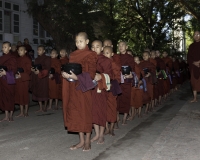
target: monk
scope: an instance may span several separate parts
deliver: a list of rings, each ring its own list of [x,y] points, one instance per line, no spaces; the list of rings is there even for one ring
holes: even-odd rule
[[[91,144],[90,139],[92,128],[92,100],[91,89],[94,88],[94,84],[92,82],[95,76],[96,70],[96,62],[97,56],[95,52],[89,50],[88,46],[89,40],[87,35],[85,32],[81,32],[76,35],[76,44],[77,50],[70,54],[69,63],[78,63],[82,65],[82,74],[76,75],[72,72],[69,74],[65,72],[62,72],[62,76],[64,77],[63,82],[63,107],[64,123],[67,128],[69,132],[78,132],[80,140],[78,144],[72,145],[69,149],[74,150],[81,148],[85,151],[89,151],[91,148]],[[73,82],[67,81],[68,78],[76,80]]]
[[[61,70],[61,64],[58,58],[57,59],[58,55],[58,52],[54,49],[53,49],[50,54],[51,58],[51,68],[49,72],[49,105],[48,110],[52,109],[52,103],[55,98],[55,105],[54,109],[57,110],[58,110],[58,106],[59,92],[59,86],[61,82],[60,76]]]
[[[11,54],[15,56],[16,58],[19,57],[17,49],[17,46],[14,44],[12,44],[11,49]]]
[[[117,65],[121,66],[121,63],[120,56],[121,55],[114,53],[112,57],[112,59]],[[108,46],[109,46],[113,48],[113,45],[111,40],[107,39],[108,40],[104,40],[103,45],[103,47]]]
[[[139,65],[140,69],[141,68],[143,75],[144,79],[146,80],[147,88],[147,92],[151,99],[152,102],[154,96],[152,95],[154,94],[153,91],[153,85],[155,82],[155,80],[153,76],[156,74],[156,66],[152,63],[150,61],[150,53],[148,51],[144,51],[143,54],[143,60]],[[145,114],[147,114],[149,109],[148,106],[148,104],[145,109]]]
[[[5,111],[5,118],[3,118],[0,122],[5,121],[13,121],[13,116],[15,97],[15,79],[14,74],[16,73],[17,69],[16,60],[15,56],[11,55],[10,51],[11,47],[11,46],[10,42],[6,41],[7,42],[3,42],[2,49],[4,55],[0,57],[0,66],[1,64],[0,73],[0,109],[3,111]]]
[[[167,76],[166,78],[163,73],[165,73],[166,67],[165,63],[162,59],[161,57],[160,59],[160,54],[161,54],[159,50],[156,51],[156,56],[155,60],[157,61],[157,67],[156,69],[157,75],[159,95],[159,104],[161,104],[162,98],[167,92],[167,90],[165,86],[167,86],[164,84],[167,84],[167,79],[166,81]]]
[[[68,55],[66,49],[61,49],[60,52],[60,61],[61,65],[67,64],[69,62]],[[61,83],[59,85],[59,99],[62,100],[62,74],[61,76]],[[60,108],[62,108],[61,106]]]
[[[196,102],[197,102],[197,92],[199,92],[200,90],[200,53],[200,33],[199,31],[195,31],[193,37],[194,41],[189,47],[187,58],[188,63],[189,67],[189,69],[191,76],[190,80],[193,92],[193,96],[194,96],[193,100],[191,100],[191,103]]]
[[[166,67],[166,72],[168,76],[166,83],[167,81],[167,91],[166,96],[168,96],[170,92],[172,83],[172,79],[171,75],[173,64],[172,59],[169,57],[167,52],[165,50],[162,55],[164,57],[162,58],[165,63]]]
[[[172,71],[172,77],[173,85],[172,83],[173,87],[173,90],[177,90],[178,86],[176,85],[178,85],[178,81],[180,77],[180,73],[178,59],[177,61],[176,57],[173,56],[172,59],[173,63],[171,64],[173,64]]]
[[[104,74],[107,74],[111,79],[112,73],[112,62],[109,58],[105,57],[102,53],[102,42],[98,40],[96,40],[92,42],[91,50],[97,53],[97,63],[96,68],[97,72],[95,78],[94,78],[98,83],[98,84],[92,92],[92,99],[93,103],[92,108],[93,124],[95,131],[96,135],[91,139],[91,142],[97,141],[97,144],[103,144],[104,142],[104,133],[106,124],[107,114],[106,115],[107,111],[107,87],[104,87],[101,89],[100,88],[99,84],[102,83],[106,83],[105,80]],[[102,91],[100,92],[97,91],[100,90]]]
[[[19,47],[19,46],[23,45],[22,44],[21,40],[20,42],[19,40],[17,43],[17,51]]]
[[[27,117],[28,115],[28,111],[29,105],[28,107],[29,101],[29,85],[30,81],[31,67],[32,62],[31,61],[26,55],[26,48],[23,46],[19,46],[18,50],[19,56],[17,59],[17,72],[15,75],[16,80],[15,91],[15,103],[20,105],[20,114],[15,117]]]
[[[157,84],[157,78],[155,74],[154,77],[153,77],[155,81],[155,83],[153,85],[153,98],[151,106],[151,109],[154,110],[154,107],[157,106],[157,102],[159,98],[159,96]],[[156,54],[155,56],[156,53],[153,49],[150,53],[150,57],[149,61],[154,64],[155,67],[157,67],[157,61],[155,60]]]
[[[130,66],[132,70],[129,75],[123,75],[124,79],[124,83],[121,84],[122,94],[118,96],[118,113],[122,113],[124,114],[122,122],[122,125],[126,125],[127,123],[127,116],[131,107],[131,94],[132,88],[131,90],[133,77],[132,75],[132,71],[133,73],[135,69],[135,64],[134,59],[131,55],[127,54],[127,51],[128,47],[126,43],[126,42],[121,41],[118,45],[118,48],[120,52],[120,58],[122,67],[123,66]],[[119,121],[119,118],[118,119]]]
[[[39,105],[39,110],[35,112],[46,112],[47,110],[47,102],[49,98],[49,71],[51,66],[51,62],[50,57],[46,56],[45,54],[45,50],[44,46],[40,45],[37,50],[38,54],[38,56],[35,60],[34,66],[32,66],[31,71],[32,71],[31,76],[30,90],[32,93],[32,98],[34,101],[38,101]],[[42,103],[44,100],[44,108],[42,104]],[[36,65],[38,66],[35,66]]]
[[[117,119],[117,99],[116,101],[117,95],[121,92],[114,93],[110,91],[111,92],[107,92],[107,116],[106,129],[105,134],[110,134],[111,136],[115,136],[114,131],[114,125]],[[105,46],[103,50],[103,55],[108,58],[112,60],[112,76],[109,78],[113,79],[111,81],[111,91],[113,87],[118,88],[116,87],[120,87],[119,84],[121,81],[121,70],[120,66],[115,63],[112,59],[113,54],[114,56],[113,49],[111,46]],[[110,123],[110,127],[109,125],[108,123]]]
[[[138,56],[135,56],[134,58],[135,64],[136,62],[135,67],[135,82],[133,87],[132,88],[133,91],[131,93],[131,103],[132,109],[131,107],[131,112],[130,116],[128,120],[132,120],[135,116],[137,113],[139,118],[142,117],[141,112],[141,111],[143,104],[143,100],[144,92],[142,87],[141,89],[142,83],[142,77],[141,75],[142,71],[140,67],[139,68],[140,60]]]

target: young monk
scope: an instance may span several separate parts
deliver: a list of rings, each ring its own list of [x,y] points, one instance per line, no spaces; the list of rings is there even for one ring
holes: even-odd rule
[[[166,82],[167,82],[167,90],[168,88],[167,93],[167,97],[169,95],[171,88],[172,83],[172,79],[171,75],[173,64],[172,59],[169,57],[167,52],[165,50],[162,55],[164,57],[162,58],[165,63],[166,67],[166,72],[168,76],[168,78]]]
[[[55,105],[54,109],[57,110],[58,110],[58,106],[59,92],[59,85],[61,82],[60,76],[61,70],[61,64],[58,58],[57,59],[58,55],[58,52],[54,49],[53,49],[50,54],[51,58],[51,68],[49,72],[49,105],[48,110],[52,109],[52,103],[55,98]]]
[[[159,96],[159,104],[161,104],[162,97],[167,94],[167,87],[166,89],[167,82],[166,78],[168,78],[164,76],[163,73],[165,73],[166,69],[166,67],[165,63],[162,59],[161,57],[160,59],[160,52],[158,49],[156,52],[156,56],[155,60],[157,61],[157,78],[158,82]]]
[[[69,63],[78,63],[82,65],[82,74],[76,75],[72,72],[69,74],[65,72],[61,72],[64,78],[63,81],[63,105],[64,123],[67,128],[69,132],[78,132],[80,140],[79,143],[74,145],[70,147],[71,150],[75,150],[81,147],[85,151],[89,151],[91,148],[90,138],[92,129],[92,102],[91,91],[90,89],[94,88],[94,84],[92,82],[95,76],[96,70],[96,62],[97,56],[95,52],[89,50],[88,46],[89,40],[87,35],[85,32],[81,32],[76,35],[76,44],[77,50],[70,54]],[[75,82],[70,82],[65,79],[69,78],[76,80]],[[85,85],[84,90],[79,88],[83,88]],[[86,136],[83,135],[86,134]]]
[[[68,55],[66,49],[61,49],[60,52],[60,61],[61,65],[67,64],[69,62]],[[59,85],[59,99],[62,100],[62,79],[63,79],[61,74],[61,83]],[[60,108],[62,108],[61,106]]]
[[[153,78],[152,77],[156,74],[155,71],[156,73],[156,68],[154,64],[150,62],[150,53],[148,51],[144,51],[143,54],[143,58],[144,62],[143,60],[139,65],[139,66],[141,69],[142,71],[143,69],[143,77],[145,78],[147,85],[147,92],[150,97],[151,97],[151,102],[153,99],[153,85],[155,82]],[[148,105],[147,105],[145,110],[145,114],[149,113],[148,112]]]
[[[123,125],[127,124],[126,119],[127,121],[127,116],[131,107],[131,94],[132,88],[131,90],[132,84],[133,77],[131,73],[135,71],[135,64],[134,59],[131,55],[127,54],[127,51],[128,47],[126,43],[126,42],[121,41],[118,45],[118,48],[120,52],[120,58],[122,67],[123,66],[130,66],[132,70],[129,75],[123,75],[124,79],[124,83],[121,84],[122,94],[118,96],[118,113],[122,113],[124,114],[122,122],[122,126]],[[119,118],[118,119],[119,121]]]
[[[26,56],[26,50],[25,46],[19,46],[18,50],[19,56],[17,59],[17,72],[15,75],[16,80],[15,91],[15,103],[20,105],[20,114],[15,117],[26,117],[28,116],[28,112],[29,96],[29,86],[31,70],[31,63],[32,63],[30,59]]]
[[[139,57],[135,56],[137,57],[134,57],[134,60],[136,64],[135,65],[135,75],[134,80],[135,78],[134,85],[132,88],[131,97],[131,107],[132,105],[131,109],[130,116],[128,120],[133,120],[133,119],[138,112],[138,114],[139,119],[141,116],[142,118],[141,111],[143,104],[143,100],[144,92],[142,87],[141,89],[142,83],[142,79],[141,75],[142,71],[139,66],[140,62],[140,61]]]
[[[120,55],[115,53],[114,53],[112,57],[113,60],[117,65],[121,66],[121,64]],[[104,40],[103,45],[103,47],[108,46],[112,47],[113,49],[113,45],[111,40],[107,39],[108,40]]]
[[[17,50],[17,46],[14,44],[12,44],[11,49],[11,54],[17,58],[18,57],[19,57],[18,51]]]
[[[96,68],[97,72],[95,78],[95,79],[98,83],[98,84],[92,92],[92,100],[93,102],[92,109],[93,123],[96,135],[91,139],[91,142],[97,141],[97,144],[103,144],[104,142],[104,132],[106,124],[107,116],[107,90],[106,92],[107,87],[104,87],[100,89],[99,83],[106,83],[105,81],[104,74],[108,74],[111,79],[112,73],[112,62],[109,58],[105,57],[102,53],[102,42],[98,40],[96,40],[92,42],[92,44],[91,49],[95,52],[97,53],[97,64]],[[102,92],[98,92],[99,88],[101,91]]]
[[[0,109],[3,111],[5,111],[5,118],[3,118],[0,122],[5,121],[13,121],[13,116],[15,96],[15,79],[14,74],[15,74],[17,70],[16,59],[10,52],[11,46],[10,42],[6,41],[7,42],[3,42],[2,49],[4,55],[0,57],[0,66],[1,64],[0,73]]]
[[[40,45],[42,46],[38,46],[37,53],[38,51],[38,58],[35,59],[35,61],[34,65],[39,65],[42,67],[38,67],[32,66],[31,71],[32,71],[31,78],[30,90],[32,91],[32,98],[34,101],[38,101],[39,105],[39,110],[35,112],[46,112],[47,108],[47,102],[49,98],[49,71],[51,67],[51,58],[45,55],[45,50],[44,46]],[[44,106],[43,108],[42,102],[44,102]]]
[[[107,105],[108,103],[107,110],[107,116],[106,129],[105,134],[110,134],[111,136],[115,136],[114,131],[114,125],[117,119],[117,103],[116,99],[118,94],[120,94],[120,91],[117,93],[112,92],[112,88],[115,87],[115,90],[118,87],[120,87],[119,84],[121,81],[121,69],[119,65],[117,65],[113,60],[112,62],[112,68],[111,87],[111,91],[109,92],[107,92]],[[108,46],[105,46],[103,50],[103,55],[108,58],[112,60],[113,52],[113,51],[112,47]],[[110,122],[110,126],[109,127],[108,122]]]

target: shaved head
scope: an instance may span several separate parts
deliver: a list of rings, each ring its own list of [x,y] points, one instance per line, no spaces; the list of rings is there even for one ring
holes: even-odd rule
[[[91,43],[93,44],[98,44],[101,48],[103,46],[102,42],[100,40],[96,40]]]
[[[89,39],[88,38],[88,36],[86,32],[79,32],[76,36],[76,37],[81,36],[79,37],[84,37],[85,40]]]
[[[104,52],[106,50],[112,53],[113,52],[113,48],[110,46],[105,46],[103,50]]]
[[[104,48],[105,46],[109,46],[113,47],[112,42],[111,40],[107,39],[105,40],[104,40],[103,44]]]

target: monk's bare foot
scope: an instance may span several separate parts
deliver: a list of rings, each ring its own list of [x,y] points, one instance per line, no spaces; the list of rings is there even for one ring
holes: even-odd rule
[[[100,138],[98,136],[94,136],[90,141],[90,142],[94,142],[98,140]]]
[[[14,122],[13,117],[10,117],[9,120],[9,122]]]
[[[138,115],[138,118],[142,118],[142,115]]]
[[[190,103],[194,103],[198,101],[195,99],[194,99],[190,101]]]
[[[126,120],[123,120],[122,123],[122,125],[127,125],[127,124]]]
[[[91,149],[91,144],[89,143],[85,143],[83,147],[83,151],[90,151]]]
[[[50,107],[48,107],[47,110],[52,110],[52,108]]]
[[[104,131],[104,135],[108,135],[110,133],[109,129],[106,129],[105,133]]]
[[[97,144],[104,144],[104,137],[99,137],[98,142],[97,140]]]
[[[9,118],[5,118],[1,120],[0,121],[1,122],[9,121]]]
[[[44,107],[43,112],[47,112],[47,109],[45,108]]]
[[[83,148],[84,145],[79,143],[80,144],[72,145],[70,148],[70,150],[75,150],[81,148]]]
[[[24,117],[28,117],[29,116],[27,112],[26,114],[25,112]]]
[[[130,121],[134,119],[134,116],[131,116],[126,119],[129,121]]]
[[[18,118],[19,117],[24,117],[24,114],[20,113],[20,114],[16,116],[14,116]]]
[[[36,111],[35,112],[35,113],[44,112],[42,111],[44,110],[40,109]]]
[[[110,134],[111,136],[115,136],[114,131],[111,131]]]
[[[118,130],[119,129],[118,122],[116,122],[114,126],[114,130]]]

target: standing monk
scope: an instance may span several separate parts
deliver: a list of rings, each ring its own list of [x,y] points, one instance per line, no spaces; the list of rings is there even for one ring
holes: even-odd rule
[[[32,65],[31,72],[32,70],[31,78],[30,89],[32,93],[32,98],[34,101],[38,101],[40,109],[37,111],[35,112],[40,112],[45,111],[46,113],[47,106],[47,102],[49,98],[49,72],[51,65],[50,57],[46,56],[45,54],[45,50],[44,46],[38,46],[37,53],[38,51],[38,58],[35,59],[35,63],[33,67]],[[44,106],[43,108],[42,103],[44,100]]]
[[[122,122],[122,125],[124,125],[126,124],[127,116],[130,110],[131,106],[131,94],[132,88],[131,90],[132,85],[132,81],[133,75],[132,77],[132,72],[134,72],[135,68],[135,62],[133,56],[132,56],[127,53],[127,49],[128,47],[126,43],[127,42],[120,42],[118,46],[120,53],[120,58],[122,67],[123,66],[130,66],[132,70],[129,75],[124,75],[124,83],[121,84],[122,94],[118,96],[118,111],[119,113],[123,113],[124,115]]]
[[[14,102],[15,92],[15,80],[14,73],[16,73],[17,69],[16,60],[15,56],[13,56],[10,52],[11,46],[10,42],[6,41],[7,42],[3,42],[2,49],[4,55],[0,57],[0,97],[0,109],[4,111],[5,111],[5,118],[0,121],[13,121]]]
[[[200,90],[200,32],[198,31],[195,32],[193,37],[195,42],[190,45],[189,47],[188,54],[187,58],[189,66],[189,70],[191,75],[191,82],[193,93],[194,99],[190,102],[194,103],[192,102],[197,102],[197,92],[199,92]]]
[[[79,148],[83,148],[83,151],[89,151],[91,148],[90,138],[92,129],[92,103],[91,90],[94,86],[91,79],[94,79],[96,71],[96,61],[97,57],[95,52],[89,50],[88,46],[89,40],[87,35],[85,32],[81,32],[76,35],[76,44],[77,50],[71,53],[69,61],[71,63],[78,63],[82,65],[82,74],[76,76],[72,71],[70,75],[65,72],[61,72],[64,78],[63,81],[63,105],[64,123],[68,130],[72,132],[78,132],[80,140],[79,143],[74,145],[70,147],[71,151]],[[66,80],[68,78],[76,80],[74,82],[70,82]],[[84,89],[79,88],[85,88]],[[85,136],[86,133],[86,138]]]
[[[20,105],[20,114],[15,117],[26,117],[28,116],[28,112],[29,96],[29,85],[30,81],[31,67],[31,61],[26,55],[26,50],[25,46],[21,46],[18,48],[18,52],[20,57],[17,58],[17,72],[15,75],[16,80],[15,93],[15,103]]]

